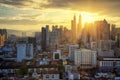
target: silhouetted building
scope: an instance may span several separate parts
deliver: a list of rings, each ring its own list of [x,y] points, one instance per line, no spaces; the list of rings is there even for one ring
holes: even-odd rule
[[[40,43],[41,41],[41,32],[35,32],[36,43]]]
[[[0,29],[0,47],[5,45],[4,44],[4,43],[7,38],[7,33],[6,29]]]
[[[74,18],[71,22],[71,26],[72,34],[72,42],[75,43],[76,43],[76,16],[74,14]]]
[[[82,31],[82,18],[80,14],[79,17],[77,28],[77,39],[80,39]]]
[[[42,51],[49,51],[49,40],[50,42],[49,37],[50,39],[49,34],[50,34],[49,31],[49,25],[46,25],[46,27],[42,27],[42,31],[41,35],[42,39],[41,38]]]
[[[33,44],[34,48],[36,45],[36,38],[34,37],[28,37],[28,42],[29,44]]]
[[[41,43],[42,47],[42,51],[46,51],[46,28],[42,27],[42,38]]]

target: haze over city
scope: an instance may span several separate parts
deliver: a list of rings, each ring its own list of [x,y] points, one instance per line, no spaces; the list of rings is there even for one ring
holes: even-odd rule
[[[52,25],[63,25],[70,29],[71,24],[71,20],[74,15],[78,15],[81,14],[82,16],[82,21],[85,22],[91,22],[97,20],[101,20],[105,19],[110,23],[114,23],[118,28],[120,25],[120,9],[119,11],[120,4],[119,0],[0,0],[0,28],[12,29],[17,30],[40,30],[40,26],[41,27],[47,24]]]
[[[120,0],[0,0],[0,80],[120,80],[120,9],[119,11],[120,4]]]

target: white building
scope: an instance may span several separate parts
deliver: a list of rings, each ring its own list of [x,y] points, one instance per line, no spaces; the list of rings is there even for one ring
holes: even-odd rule
[[[119,70],[120,72],[120,58],[103,58],[101,61],[100,59],[98,63],[99,67],[100,72],[101,71],[106,71],[104,72],[109,71],[107,72],[112,71],[116,68],[118,72]]]
[[[56,50],[58,51],[53,52],[53,60],[57,60],[61,59],[61,50]]]
[[[43,80],[60,80],[60,76],[58,71],[46,71],[48,72],[44,72],[43,75]]]
[[[75,49],[76,49],[80,46],[76,44],[77,45],[70,45],[69,48],[69,58],[72,60],[74,60],[74,53]]]
[[[75,65],[80,66],[80,68],[83,68],[81,69],[86,68],[91,68],[96,67],[97,61],[97,53],[96,55],[97,52],[92,50],[86,49],[76,49],[74,53],[74,61]]]
[[[33,58],[33,44],[19,43],[17,45],[17,62],[21,62],[22,60],[27,59],[28,60]]]

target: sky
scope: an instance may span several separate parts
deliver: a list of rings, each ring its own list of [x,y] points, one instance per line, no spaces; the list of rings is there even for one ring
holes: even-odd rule
[[[114,24],[118,27],[120,27],[120,0],[0,0],[0,28],[12,29],[19,30],[40,30],[41,28],[42,27],[46,25],[61,25],[65,26],[69,28],[71,27],[71,20],[72,20],[74,15],[82,15],[83,20],[87,20],[88,18],[91,20],[101,20],[106,19],[110,24]]]

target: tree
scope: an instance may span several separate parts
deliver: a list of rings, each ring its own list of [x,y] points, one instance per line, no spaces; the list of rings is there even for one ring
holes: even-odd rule
[[[18,75],[23,76],[27,74],[28,73],[28,69],[27,66],[22,66],[17,72]]]

